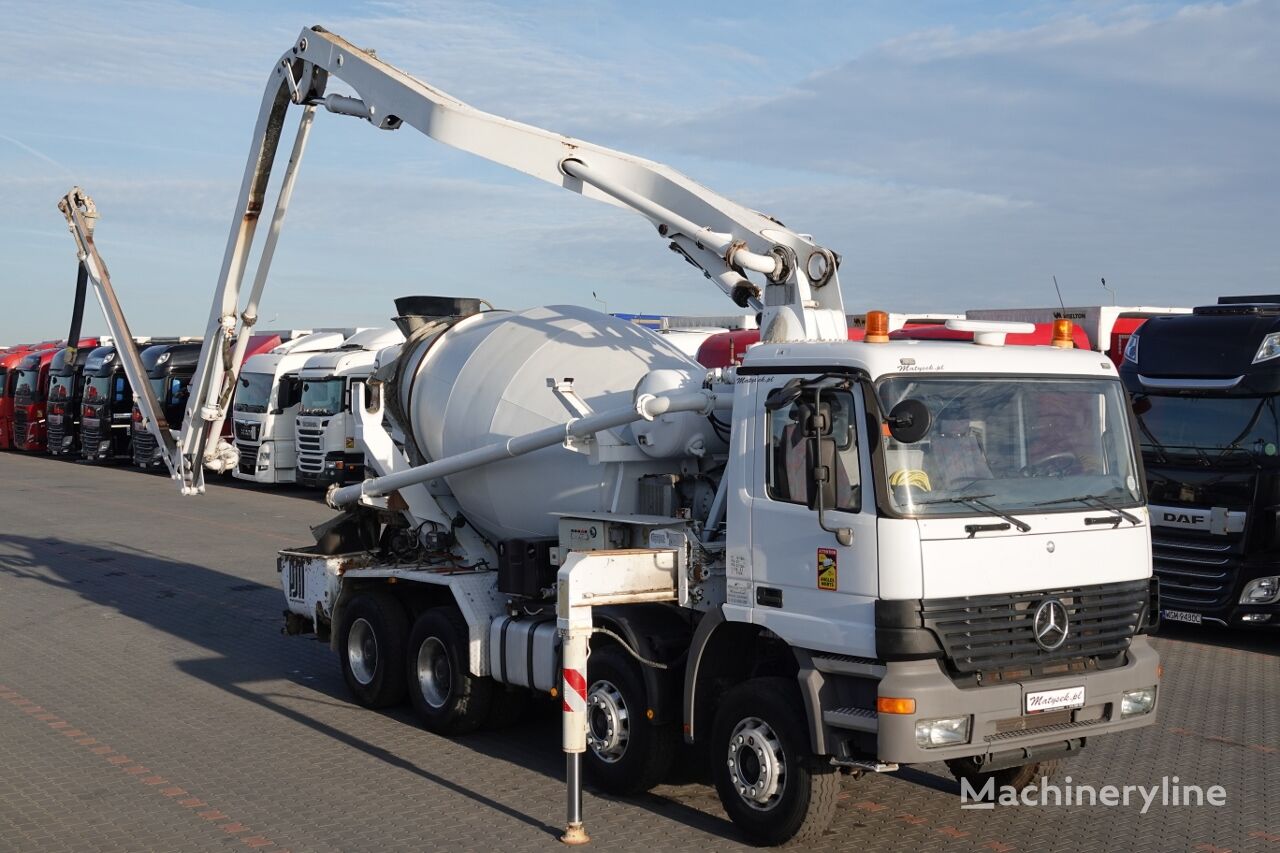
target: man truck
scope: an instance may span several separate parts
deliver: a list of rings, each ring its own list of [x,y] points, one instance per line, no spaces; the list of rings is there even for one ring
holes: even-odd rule
[[[1121,374],[1132,398],[1151,504],[1154,570],[1160,582],[1164,618],[1170,621],[1237,627],[1280,627],[1280,343],[1280,295],[1221,297],[1217,304],[1195,308],[1190,314],[1149,319],[1127,342]]]
[[[573,192],[640,213],[668,246],[743,308],[761,314],[761,340],[736,366],[709,370],[644,328],[582,307],[556,306],[514,311],[483,310],[479,294],[400,301],[397,316],[407,341],[383,354],[371,380],[351,387],[356,443],[368,466],[364,481],[330,489],[327,501],[341,512],[306,545],[277,555],[290,628],[328,638],[355,701],[377,708],[408,699],[427,728],[452,735],[509,715],[524,690],[553,695],[561,703],[566,772],[566,843],[583,843],[582,769],[608,792],[637,792],[657,782],[681,746],[702,748],[726,814],[756,843],[802,843],[820,836],[834,813],[839,775],[894,771],[904,763],[944,761],[958,777],[1025,786],[1102,735],[1151,725],[1160,700],[1158,657],[1146,638],[1156,611],[1144,486],[1123,388],[1113,364],[1097,353],[1057,347],[1003,347],[1005,335],[1032,332],[1030,324],[947,320],[973,341],[890,341],[887,314],[869,313],[864,341],[850,342],[835,251],[660,164],[479,111],[317,26],[303,30],[270,72],[181,434],[158,431],[171,472],[186,495],[202,492],[204,466],[221,458],[218,438],[240,362],[226,355],[238,329],[252,325],[316,112],[323,110],[386,130],[411,129]],[[59,202],[114,333],[127,327],[93,238],[93,202],[76,188]],[[252,286],[243,298],[246,263],[290,106],[302,112]],[[351,94],[326,92],[334,78]]]

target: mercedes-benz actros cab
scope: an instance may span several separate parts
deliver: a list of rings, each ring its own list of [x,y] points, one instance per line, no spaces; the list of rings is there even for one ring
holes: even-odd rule
[[[294,483],[296,479],[297,454],[295,421],[301,400],[302,383],[296,374],[316,352],[340,347],[353,330],[315,331],[287,341],[269,351],[248,358],[239,377],[232,408],[234,440],[239,459],[234,476],[239,479],[268,484]]]
[[[363,383],[373,374],[379,350],[404,342],[404,336],[397,328],[362,330],[349,337],[340,348],[311,355],[297,375],[301,383],[301,396],[296,420],[297,454],[296,481],[305,486],[320,487],[357,481],[364,477],[364,452],[356,445],[354,420],[352,413],[352,386]]]
[[[1154,570],[1159,580],[1165,620],[1237,627],[1280,627],[1280,295],[1223,297],[1216,304],[1196,308],[1188,315],[1150,318],[1129,340],[1121,373],[1133,402],[1151,506]]]

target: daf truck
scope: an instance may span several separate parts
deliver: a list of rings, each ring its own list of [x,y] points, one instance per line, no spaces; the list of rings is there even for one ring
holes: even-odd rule
[[[81,342],[82,348],[64,348],[58,351],[49,367],[49,386],[46,419],[47,423],[46,450],[50,455],[76,458],[80,451],[81,401],[86,355],[93,349],[110,341],[93,338]]]
[[[509,718],[527,692],[554,696],[561,709],[566,788],[565,843],[584,843],[583,769],[607,792],[633,794],[659,782],[679,749],[702,750],[725,812],[751,842],[804,844],[822,836],[834,813],[841,776],[895,771],[905,764],[943,761],[960,779],[1027,787],[1084,747],[1108,749],[1108,735],[1152,725],[1161,701],[1159,660],[1147,637],[1157,611],[1150,561],[1150,524],[1130,413],[1114,364],[1097,353],[1053,346],[1005,348],[1005,337],[1035,331],[1030,324],[948,319],[969,341],[890,340],[888,315],[869,312],[863,341],[850,341],[836,251],[655,162],[479,111],[320,27],[304,29],[271,69],[181,432],[155,431],[184,494],[201,493],[205,466],[220,459],[219,435],[241,362],[226,356],[238,330],[253,322],[315,117],[321,111],[391,132],[410,129],[581,195],[640,213],[664,244],[741,307],[761,315],[760,340],[735,367],[707,368],[640,326],[574,305],[486,311],[478,294],[401,301],[396,314],[406,342],[381,352],[376,373],[351,387],[356,449],[365,454],[365,479],[327,491],[337,516],[276,558],[291,631],[313,631],[331,643],[353,699],[372,708],[408,701],[427,729],[457,735]],[[75,188],[59,204],[114,332],[126,326],[92,235],[92,200]],[[274,210],[264,197],[292,106],[301,113]],[[273,211],[250,288],[243,288],[258,216]],[[477,231],[477,250],[503,236]]]
[[[1132,398],[1151,505],[1154,571],[1160,582],[1163,617],[1171,622],[1237,627],[1280,627],[1280,295],[1221,297],[1217,304],[1198,307],[1186,315],[1150,318],[1127,342],[1121,374]]]

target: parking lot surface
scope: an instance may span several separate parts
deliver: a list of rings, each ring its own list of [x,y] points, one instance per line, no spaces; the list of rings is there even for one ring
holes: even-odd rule
[[[183,498],[165,477],[12,454],[0,455],[0,851],[291,850],[295,851],[554,850],[563,818],[563,760],[554,710],[535,711],[512,728],[449,740],[422,731],[406,709],[372,713],[349,703],[334,655],[314,638],[284,636],[274,551],[309,541],[308,528],[330,516],[315,493],[214,484],[202,498]],[[1004,806],[989,810],[961,810],[957,784],[940,764],[845,782],[838,819],[816,850],[1128,851],[1280,851],[1280,635],[1171,628],[1155,640],[1166,667],[1159,720],[1139,732],[1099,739],[1064,767],[1075,785],[1153,786],[1176,775],[1174,784],[1224,787],[1227,801],[1221,807],[1128,806]],[[619,800],[587,793],[584,817],[597,850],[744,850],[709,785],[678,778],[643,797]]]

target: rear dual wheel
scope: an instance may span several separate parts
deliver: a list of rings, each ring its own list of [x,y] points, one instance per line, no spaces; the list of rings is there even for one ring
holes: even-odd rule
[[[405,697],[405,682],[402,674],[404,666],[407,619],[403,608],[393,596],[381,591],[368,591],[356,595],[347,606],[338,639],[338,646],[343,676],[354,699],[362,706],[377,709],[399,704]]]

